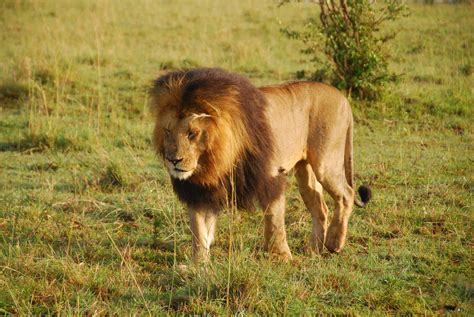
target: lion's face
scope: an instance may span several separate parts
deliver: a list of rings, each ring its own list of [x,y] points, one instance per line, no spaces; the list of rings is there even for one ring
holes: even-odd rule
[[[230,175],[238,160],[244,155],[244,151],[250,153],[257,152],[258,148],[253,148],[253,142],[249,137],[248,129],[244,120],[242,101],[243,96],[255,98],[259,96],[259,92],[248,83],[242,83],[240,78],[225,75],[222,71],[209,69],[196,72],[188,71],[177,71],[164,76],[157,80],[151,92],[152,99],[150,105],[155,117],[155,126],[153,141],[157,153],[161,156],[171,177],[176,180],[187,180],[186,184],[196,184],[208,187],[221,186],[224,179]],[[212,75],[206,76],[207,72],[216,72],[220,74],[218,80],[214,80]],[[264,103],[263,99],[259,101],[251,100],[256,104]],[[241,84],[245,88],[238,88]]]
[[[182,180],[187,179],[200,170],[200,158],[207,148],[208,134],[205,128],[209,128],[206,122],[208,115],[192,113],[184,114],[180,114],[169,112],[165,116],[163,123],[160,127],[162,136],[162,145],[160,150],[170,175],[174,178]]]

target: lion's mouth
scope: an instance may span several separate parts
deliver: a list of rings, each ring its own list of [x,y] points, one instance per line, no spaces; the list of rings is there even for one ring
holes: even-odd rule
[[[173,167],[169,166],[169,172],[172,177],[177,179],[184,180],[188,178],[192,175],[194,171],[193,169],[189,169],[187,170],[176,167]]]

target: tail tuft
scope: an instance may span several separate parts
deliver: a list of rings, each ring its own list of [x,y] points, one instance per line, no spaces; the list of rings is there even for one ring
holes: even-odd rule
[[[363,185],[358,188],[358,192],[361,199],[361,201],[358,201],[358,199],[355,200],[355,204],[360,207],[365,207],[372,197],[372,191],[369,186],[365,185]]]

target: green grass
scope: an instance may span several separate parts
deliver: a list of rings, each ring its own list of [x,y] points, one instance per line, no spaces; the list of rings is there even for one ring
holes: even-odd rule
[[[213,262],[207,267],[182,266],[190,264],[190,237],[186,212],[173,195],[166,171],[153,153],[150,138],[153,123],[147,111],[147,90],[154,78],[170,68],[201,66],[217,66],[244,74],[257,85],[292,80],[299,70],[312,70],[300,43],[287,39],[278,31],[284,26],[300,27],[304,19],[317,13],[315,4],[291,3],[280,8],[272,1],[205,1],[187,2],[117,1],[31,2],[6,0],[0,4],[0,248],[0,314],[97,314],[101,315],[187,313],[230,314],[402,314],[473,314],[474,277],[473,244],[473,117],[474,17],[471,6],[411,6],[411,16],[391,26],[400,32],[392,44],[392,70],[403,75],[397,85],[390,86],[383,100],[372,105],[353,102],[356,121],[355,144],[357,183],[367,182],[374,188],[374,199],[366,209],[354,209],[347,246],[340,255],[325,254],[314,257],[307,255],[310,220],[297,191],[293,176],[288,178],[287,221],[289,243],[296,259],[290,264],[272,262],[262,250],[262,212],[223,213],[219,219],[216,245],[212,248]]]

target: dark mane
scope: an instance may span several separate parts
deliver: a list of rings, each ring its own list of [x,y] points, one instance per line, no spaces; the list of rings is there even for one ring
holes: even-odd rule
[[[234,163],[234,169],[220,178],[220,184],[214,185],[204,184],[194,181],[192,176],[186,180],[180,180],[172,178],[173,187],[180,200],[191,206],[225,207],[233,198],[239,208],[248,209],[252,208],[254,201],[258,200],[262,208],[266,208],[269,202],[275,197],[280,194],[284,186],[284,179],[279,176],[271,176],[270,166],[274,153],[273,137],[265,114],[266,100],[262,93],[245,78],[237,74],[230,73],[218,68],[199,68],[186,71],[176,71],[156,79],[154,91],[162,89],[174,81],[180,81],[180,89],[177,97],[181,108],[193,107],[198,103],[228,97],[229,91],[236,92],[232,97],[236,102],[229,104],[224,103],[219,105],[219,111],[238,111],[239,117],[234,120],[240,120],[245,128],[248,135],[250,146],[246,146],[240,155]]]

